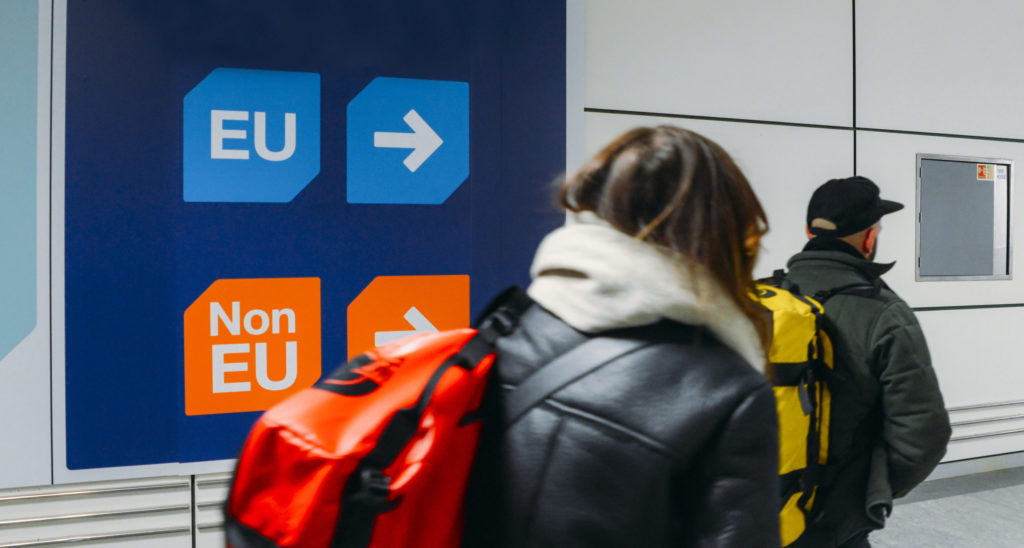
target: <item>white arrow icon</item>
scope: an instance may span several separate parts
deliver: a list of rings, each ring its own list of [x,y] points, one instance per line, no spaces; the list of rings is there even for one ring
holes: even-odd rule
[[[375,346],[380,346],[415,334],[427,332],[437,332],[438,330],[419,310],[412,306],[404,315],[404,319],[415,329],[407,331],[396,331],[376,332],[374,342]]]
[[[412,133],[374,132],[374,146],[380,148],[409,148],[414,150],[402,161],[411,172],[415,172],[441,145],[443,141],[415,110],[411,110],[402,118],[413,131]]]

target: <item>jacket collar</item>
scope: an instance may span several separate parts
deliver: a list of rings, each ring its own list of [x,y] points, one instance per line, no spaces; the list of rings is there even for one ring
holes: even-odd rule
[[[889,263],[876,263],[868,260],[855,248],[851,245],[838,239],[817,237],[811,239],[805,246],[803,251],[792,257],[787,264],[787,268],[792,268],[802,261],[827,261],[849,266],[861,273],[870,281],[880,278],[895,266],[895,262]]]

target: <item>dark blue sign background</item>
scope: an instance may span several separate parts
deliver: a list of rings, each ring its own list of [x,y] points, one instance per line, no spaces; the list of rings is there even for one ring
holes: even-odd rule
[[[346,358],[346,306],[378,275],[470,274],[473,312],[477,312],[498,289],[512,283],[525,283],[532,254],[541,237],[563,219],[553,206],[549,183],[563,170],[565,153],[565,7],[563,2],[461,1],[269,2],[160,2],[72,0],[68,1],[66,137],[66,404],[67,465],[75,469],[233,458],[257,413],[185,416],[183,402],[183,312],[214,280],[223,278],[318,277],[322,280],[322,351],[325,372]],[[290,203],[187,203],[182,199],[183,97],[217,67],[318,73],[321,77],[321,167],[319,175]],[[470,178],[442,205],[363,205],[346,203],[346,105],[377,76],[469,82],[470,93]]]

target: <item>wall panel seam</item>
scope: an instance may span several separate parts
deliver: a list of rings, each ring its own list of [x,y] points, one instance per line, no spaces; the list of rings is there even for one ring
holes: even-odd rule
[[[1024,400],[1013,400],[1015,401],[991,402],[978,404],[959,406],[947,408],[947,411],[951,413],[981,409],[999,407],[1007,407],[1011,406],[1024,405]]]
[[[822,129],[838,130],[911,135],[989,141],[1019,143],[1024,143],[1024,138],[1015,138],[979,135],[943,133],[893,129],[808,123],[726,117],[673,113],[592,107],[584,107],[584,113],[612,114],[638,116],[685,119],[739,123]]]
[[[115,494],[124,494],[160,490],[172,490],[187,487],[188,483],[165,483],[119,487],[87,489],[74,489],[66,491],[57,491],[4,496],[0,496],[0,503],[14,501],[18,501],[59,498]]]
[[[993,309],[1008,308],[1019,308],[1024,307],[1024,303],[999,303],[995,304],[979,304],[957,305],[944,306],[924,307],[912,307],[912,311],[916,313],[927,312],[948,311],[967,310]]]
[[[191,499],[189,507],[190,511],[191,529],[190,528],[191,544],[192,548],[197,548],[197,479],[195,475],[190,476],[190,493]]]
[[[1024,419],[1024,414],[1015,414],[1013,415],[999,416],[986,418],[974,419],[951,422],[951,427],[955,428],[983,424],[989,424],[999,422],[1010,422]]]
[[[1024,434],[1024,428],[1020,428],[1016,429],[1011,429],[985,433],[974,434],[970,435],[956,436],[951,437],[950,443],[995,437],[999,437],[1010,436],[1020,434]]]
[[[1024,143],[1024,138],[1014,138],[979,135],[930,132],[880,128],[856,127],[856,131],[863,131],[881,133],[898,134],[924,136],[976,140],[1004,142],[1019,143]]]
[[[715,121],[767,125],[811,128],[820,129],[846,130],[847,131],[855,129],[851,126],[847,126],[778,121],[736,118],[659,112],[626,110],[589,107],[585,107],[583,112],[590,113],[615,114],[641,116]]]
[[[54,331],[53,318],[53,224],[52,220],[53,204],[53,175],[52,171],[53,159],[53,106],[55,31],[56,5],[54,0],[50,0],[50,9],[49,64],[50,68],[47,113],[47,118],[49,129],[48,141],[47,178],[48,182],[47,189],[48,208],[47,229],[47,253],[48,309],[49,331],[47,339],[49,354],[49,379],[50,435],[50,485],[55,484],[54,462],[53,453],[54,428],[53,375],[53,335]]]
[[[118,518],[177,512],[181,512],[190,509],[188,505],[177,505],[162,507],[152,507],[137,509],[86,513],[36,517],[0,521],[0,528],[43,523],[80,521],[93,519]]]
[[[178,528],[153,529],[142,531],[136,531],[124,533],[89,535],[81,536],[34,540],[0,544],[0,548],[20,548],[25,547],[48,546],[63,544],[93,542],[107,540],[116,540],[134,538],[158,536],[191,532],[188,528]]]

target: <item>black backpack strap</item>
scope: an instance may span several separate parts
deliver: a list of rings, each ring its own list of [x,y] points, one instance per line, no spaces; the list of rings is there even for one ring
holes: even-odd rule
[[[781,288],[784,282],[786,277],[786,273],[784,269],[777,269],[773,271],[772,277],[773,285]]]
[[[820,511],[821,505],[817,503],[813,509],[809,508],[811,498],[817,493],[815,488],[830,485],[834,479],[840,463],[845,462],[845,457],[835,462],[830,455],[826,464],[819,463],[820,441],[819,437],[820,431],[818,407],[820,394],[817,387],[819,381],[828,382],[834,389],[835,373],[819,362],[808,369],[809,376],[803,382],[800,390],[806,389],[814,400],[812,407],[815,411],[810,416],[811,427],[808,432],[807,443],[807,465],[792,490],[799,489],[802,493],[796,504],[807,513],[808,519],[812,519]],[[812,297],[822,305],[836,295],[849,295],[870,298],[878,298],[882,289],[887,287],[879,277],[867,283],[860,282],[817,292]],[[825,355],[820,336],[817,345],[818,356]],[[821,328],[830,331],[825,324],[820,324]],[[801,391],[801,404],[805,393]],[[829,321],[821,315],[822,320]]]
[[[368,546],[377,517],[395,507],[399,501],[389,501],[391,478],[382,472],[392,464],[416,434],[423,415],[440,380],[451,367],[472,369],[494,350],[494,344],[501,337],[512,333],[519,326],[519,317],[534,303],[523,290],[517,287],[510,287],[499,294],[484,310],[477,322],[477,334],[467,341],[460,350],[448,358],[435,370],[413,406],[396,411],[385,427],[372,451],[363,458],[345,486],[343,496],[345,508],[340,514],[332,540],[331,548],[364,548]]]
[[[788,278],[785,269],[775,269],[770,277],[763,278],[755,280],[755,283],[767,285],[789,291],[795,295],[799,295],[800,293],[799,287]]]
[[[493,351],[493,342],[479,331],[457,352],[442,362],[433,373],[413,406],[397,410],[384,428],[373,449],[362,459],[344,487],[342,507],[332,540],[330,548],[367,548],[378,516],[395,508],[400,500],[390,501],[390,484],[393,479],[383,472],[395,461],[417,432],[423,415],[441,378],[452,366],[471,370],[485,357]]]
[[[391,465],[416,432],[423,414],[429,404],[435,388],[449,368],[453,366],[471,370],[490,353],[494,352],[494,344],[500,337],[510,334],[518,327],[520,315],[534,302],[519,287],[511,287],[504,291],[487,306],[477,329],[477,334],[471,338],[455,353],[442,362],[429,379],[415,404],[411,407],[398,410],[384,429],[374,448],[363,460],[362,464],[381,470]]]
[[[509,334],[517,327],[519,318],[534,302],[525,291],[517,286],[511,286],[499,293],[484,309],[472,324],[492,342],[501,336]]]
[[[511,426],[529,410],[542,402],[549,396],[561,388],[610,362],[624,355],[655,343],[639,340],[608,337],[597,337],[590,339],[556,358],[529,376],[511,392],[506,401],[505,427]]]
[[[823,373],[828,369],[820,359],[812,362],[810,366],[805,369],[806,375],[799,386],[799,392],[802,407],[806,402],[805,412],[809,409],[809,425],[806,441],[807,452],[805,472],[800,476],[799,485],[802,494],[796,503],[806,513],[811,499],[815,494],[815,488],[821,484],[822,465],[819,461],[821,442],[820,438],[822,426],[821,408],[822,388],[820,383],[825,379]],[[816,342],[816,354],[820,357],[824,355],[824,345],[820,335]]]
[[[786,273],[784,269],[778,269],[773,271],[772,275],[768,277],[756,279],[755,283],[783,289],[783,284],[787,282],[786,277]]]
[[[856,283],[820,291],[814,294],[813,298],[822,304],[831,298],[838,295],[848,295],[865,297],[870,298],[878,297],[882,289],[886,287],[881,278],[877,278],[868,283]]]

